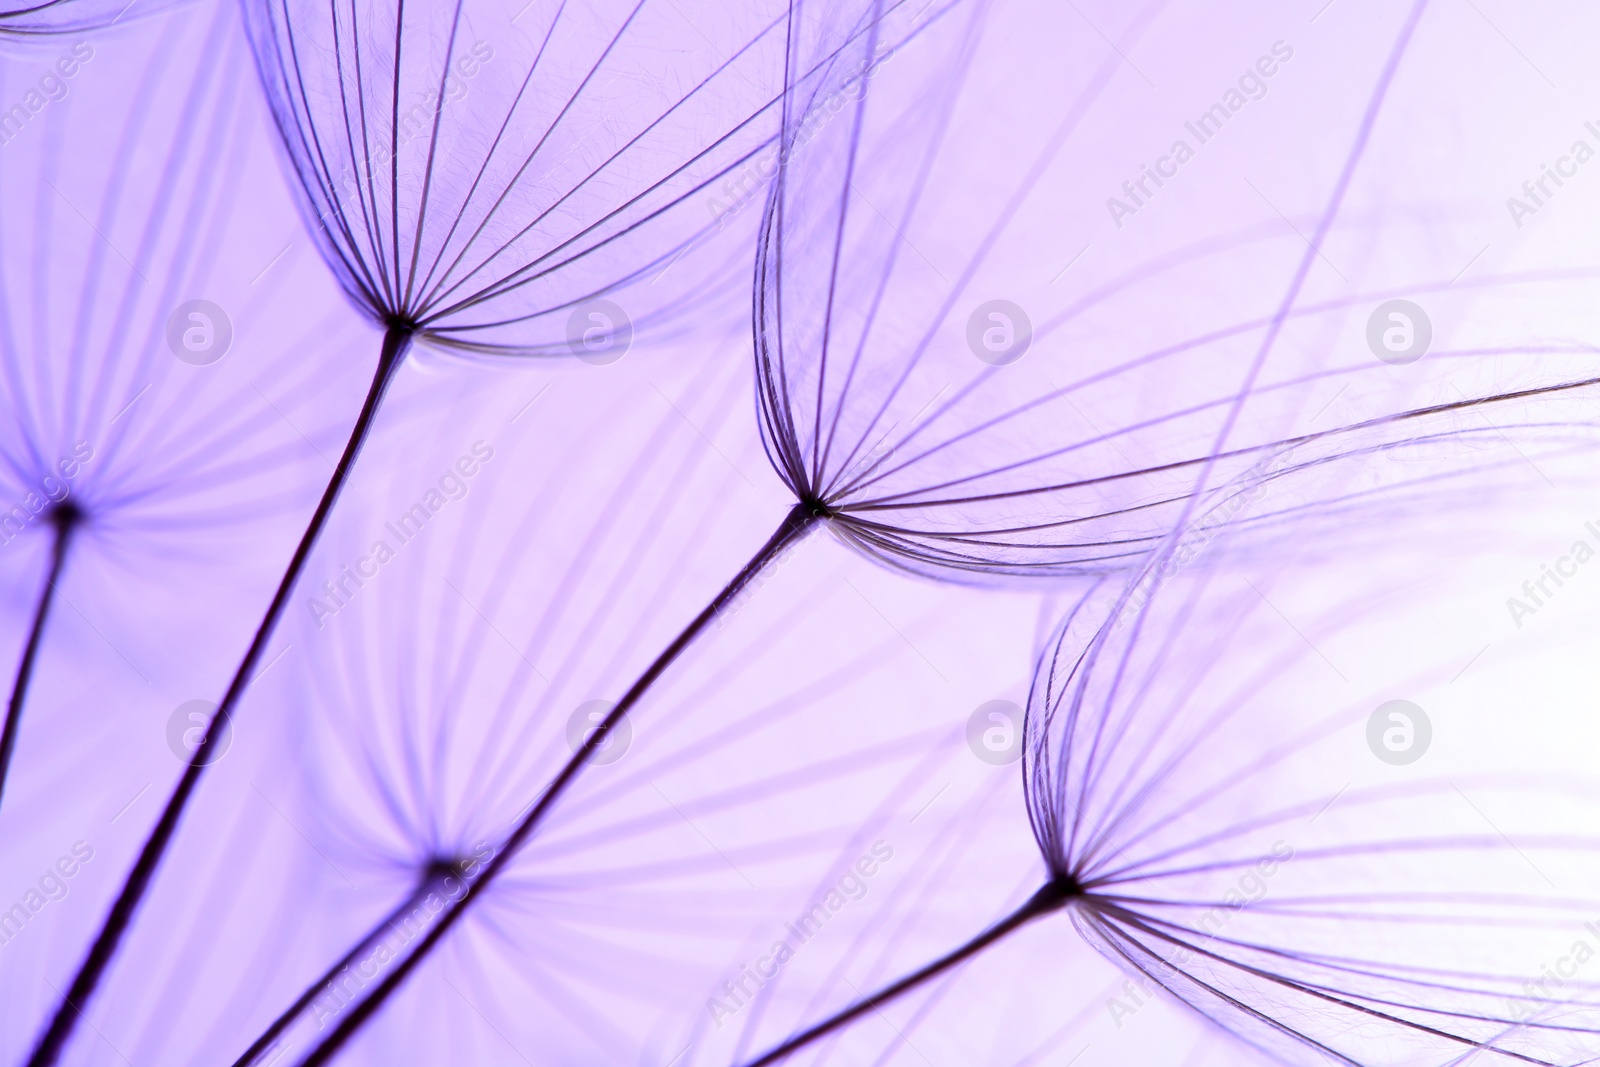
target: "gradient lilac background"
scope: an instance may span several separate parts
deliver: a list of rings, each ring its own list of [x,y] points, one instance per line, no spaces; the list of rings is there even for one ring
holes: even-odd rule
[[[846,107],[796,154],[785,341],[810,360],[824,332],[863,343],[871,373],[826,402],[863,421],[918,339],[930,339],[886,421],[913,426],[929,405],[959,394],[939,433],[1039,399],[1031,412],[899,476],[911,488],[1074,443],[1074,452],[1002,480],[1014,488],[1207,456],[1231,410],[1230,445],[1262,444],[1424,407],[1593,376],[1596,195],[1587,164],[1519,226],[1505,203],[1580,138],[1600,150],[1593,17],[1576,5],[1428,4],[1324,242],[1309,250],[1408,11],[1383,3],[961,3],[897,7],[885,23],[900,42],[870,78],[834,319],[825,304],[852,112]],[[426,861],[499,840],[569,754],[567,719],[586,700],[614,699],[762,542],[795,501],[768,461],[754,398],[750,291],[765,191],[717,224],[720,182],[689,197],[649,240],[555,279],[586,295],[603,277],[640,327],[624,359],[602,367],[559,356],[566,306],[495,340],[538,357],[414,347],[235,724],[64,1063],[227,1064],[321,970],[407,894]],[[220,695],[347,435],[382,334],[318,254],[235,6],[202,0],[72,32],[0,41],[0,107],[23,99],[80,39],[94,55],[0,150],[0,505],[20,500],[78,440],[95,447],[73,492],[90,514],[58,590],[0,814],[0,910],[81,840],[94,855],[0,952],[0,1058],[23,1063],[183,765],[167,743],[174,708]],[[1100,620],[1137,559],[1025,575],[886,566],[819,528],[769,572],[638,707],[623,758],[588,769],[528,849],[341,1057],[346,1063],[737,1064],[973,935],[1026,898],[1043,876],[1018,765],[989,766],[967,748],[968,716],[990,699],[1023,704],[1055,626],[1089,588]],[[1591,390],[1371,427],[1273,459],[1218,463],[1200,514],[1265,469],[1273,478],[1238,530],[1204,538],[1139,631],[1169,651],[1138,662],[1149,708],[1226,709],[1231,725],[1204,732],[1202,773],[1251,772],[1225,810],[1192,812],[1192,837],[1245,813],[1393,788],[1383,806],[1339,808],[1280,835],[1304,852],[1393,836],[1499,835],[1509,846],[1446,861],[1423,851],[1325,865],[1292,862],[1228,933],[1534,979],[1600,916],[1589,850],[1540,852],[1536,836],[1593,834],[1593,617],[1587,565],[1520,626],[1505,603],[1599,521],[1590,468]],[[792,1062],[1088,1065],[1270,1062],[1167,996],[1123,1016],[1128,977],[1056,914]],[[651,30],[588,123],[610,135],[780,6],[648,3]],[[1468,887],[1508,900],[1462,934],[1372,918],[1331,925],[1271,909],[1272,900]],[[881,839],[894,853],[762,994],[717,1027],[708,1004]],[[914,514],[931,528],[1055,520],[1176,491],[1193,473]],[[0,547],[0,649],[24,642],[50,545],[40,524]],[[1409,367],[1380,363],[1365,342],[1368,314],[1392,296],[1415,300],[1433,321],[1432,349]],[[996,297],[1028,309],[1036,339],[1022,360],[996,371],[967,348],[966,315]],[[1433,747],[1408,767],[1383,764],[1366,748],[1366,716],[1396,697],[1428,710]],[[180,363],[164,337],[171,309],[200,296],[227,310],[235,338],[216,364]],[[1185,128],[1280,41],[1294,53],[1203,146]],[[507,62],[451,105],[476,122],[508,91],[517,9],[481,4]],[[1181,137],[1196,155],[1119,225],[1106,204]],[[1462,1063],[1372,1026],[1342,1034],[1361,1063]],[[395,555],[330,617],[310,602],[384,538]],[[725,105],[737,110],[782,85],[782,47],[763,55]],[[1231,408],[1301,262],[1310,266],[1246,402]],[[871,4],[803,6],[815,49]],[[1103,521],[1157,545],[1182,506]],[[384,527],[434,490],[447,500],[404,545]],[[1341,723],[1265,772],[1254,765],[1286,737],[1323,720]],[[1157,779],[1156,802],[1182,811],[1201,770]],[[1173,741],[1150,711],[1120,727],[1129,744]],[[1596,1054],[1591,1035],[1533,1048],[1561,1063]],[[894,254],[892,285],[869,332],[861,309]],[[440,481],[480,441],[493,453],[469,479]],[[1590,1027],[1596,975],[1567,990]],[[1208,900],[1235,878],[1220,872],[1181,891]],[[928,191],[909,224],[899,214],[922,173]],[[816,379],[789,398],[809,418]]]

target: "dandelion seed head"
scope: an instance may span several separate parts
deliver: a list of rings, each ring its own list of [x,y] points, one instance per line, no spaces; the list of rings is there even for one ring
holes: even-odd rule
[[[542,5],[414,4],[358,12],[309,4],[265,2],[246,5],[252,41],[309,228],[346,293],[367,315],[414,330],[429,343],[472,353],[582,355],[566,335],[568,320],[607,303],[623,307],[633,323],[670,334],[692,310],[705,319],[738,257],[733,240],[754,224],[740,207],[745,179],[760,181],[760,157],[772,137],[780,88],[782,5],[683,11],[661,4]],[[734,203],[708,217],[704,201],[721,202],[729,182],[741,184]]]

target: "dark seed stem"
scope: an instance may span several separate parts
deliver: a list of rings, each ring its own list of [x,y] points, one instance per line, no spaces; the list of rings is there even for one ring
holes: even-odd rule
[[[1078,888],[1070,882],[1058,880],[1047,883],[1019,908],[958,948],[793,1037],[743,1067],[765,1067],[779,1062],[808,1045],[847,1025],[862,1015],[880,1008],[972,958],[1030,921],[1061,908],[1080,893]]]
[[[21,721],[21,717],[43,633],[65,563],[72,537],[81,520],[81,513],[75,506],[63,503],[55,508],[50,516],[54,531],[50,566],[36,605],[32,625],[15,677],[3,730],[0,734],[0,796],[2,798]]]
[[[276,1019],[234,1063],[231,1067],[249,1067],[269,1050],[282,1032],[288,1028],[301,1013],[307,1010],[318,993],[337,977],[341,971],[352,964],[398,920],[418,905],[441,880],[438,875],[430,872],[410,895],[380,921],[368,935],[310,985],[298,999]]]
[[[212,747],[225,736],[235,708],[251,683],[256,667],[286,607],[298,579],[367,438],[385,394],[402,362],[413,336],[409,327],[392,324],[386,331],[374,377],[344,451],[303,534],[271,602],[201,742],[190,756],[190,761],[145,844],[70,987],[28,1060],[29,1067],[53,1067],[112,959],[177,828],[180,817],[212,756]]]

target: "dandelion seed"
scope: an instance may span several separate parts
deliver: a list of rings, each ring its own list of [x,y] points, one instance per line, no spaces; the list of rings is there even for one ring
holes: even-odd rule
[[[736,168],[750,165],[775,134],[775,104],[781,94],[782,4],[772,3],[735,11],[724,6],[628,2],[580,5],[554,0],[519,11],[475,2],[412,4],[365,11],[276,0],[246,5],[262,77],[317,239],[345,290],[361,309],[384,326],[400,325],[430,344],[480,352],[571,355],[570,322],[596,300],[620,301],[637,329],[682,311],[687,293],[703,303],[702,274],[676,263],[717,231],[699,201]],[[653,69],[661,48],[676,56],[666,78]],[[683,283],[659,288],[651,282],[667,273]],[[726,259],[726,252],[709,249],[704,259]]]
[[[7,207],[0,225],[8,235],[0,298],[5,308],[0,336],[0,402],[7,414],[0,447],[0,547],[14,558],[44,536],[51,544],[13,683],[0,755],[0,790],[5,786],[39,658],[49,646],[47,620],[65,604],[97,605],[68,592],[77,559],[147,571],[168,555],[174,527],[197,534],[241,527],[272,513],[276,503],[264,487],[285,472],[277,424],[242,405],[236,365],[194,373],[170,350],[167,326],[180,294],[203,284],[219,296],[234,272],[212,266],[224,242],[244,247],[225,182],[228,169],[248,151],[241,108],[249,84],[219,76],[218,70],[144,66],[139,50],[100,52],[86,41],[50,69],[56,110],[5,143]],[[230,19],[202,21],[183,13],[130,29],[131,41],[161,31],[226,56]],[[309,327],[337,330],[332,301],[320,308],[276,287],[233,309],[245,332],[293,299],[313,318]],[[128,648],[128,630],[100,618],[101,635],[127,660],[145,660],[149,645]],[[73,167],[72,154],[91,139],[106,155],[104,169]],[[123,121],[123,132],[101,144],[107,120]],[[293,372],[287,359],[271,369]]]
[[[735,505],[727,483],[743,484],[699,438],[742,410],[739,368],[707,364],[688,395],[717,397],[708,413],[704,399],[689,409],[694,427],[643,385],[657,422],[642,425],[623,399],[608,404],[591,426],[547,427],[542,420],[489,420],[504,433],[565,443],[533,484],[515,463],[516,445],[502,437],[496,441],[496,461],[477,477],[519,486],[531,495],[525,513],[513,521],[496,522],[496,491],[474,484],[458,519],[435,518],[415,547],[409,545],[321,631],[307,630],[318,656],[332,657],[308,681],[307,707],[372,709],[355,720],[344,712],[320,722],[317,749],[326,761],[326,799],[311,816],[322,826],[342,828],[323,847],[333,855],[383,853],[385,866],[414,866],[416,855],[453,854],[465,840],[489,839],[499,849],[507,819],[572,752],[561,726],[575,704],[608,692],[620,656],[670,624],[682,573],[675,550],[719,534]],[[510,588],[495,575],[522,569],[535,559],[559,568],[564,580],[534,591]],[[609,454],[632,457],[597,489],[590,481],[611,464],[590,454],[594,430],[638,444]],[[284,1025],[311,1045],[328,1034],[307,1006]],[[428,627],[391,639],[393,604]],[[374,508],[381,515],[398,510],[392,502]],[[633,767],[632,751],[617,768]],[[358,534],[349,552],[366,544]],[[532,454],[551,454],[543,442]]]
[[[1163,583],[1130,627],[1112,625],[1122,595],[1105,607],[1087,596],[1066,619],[1040,661],[1029,699],[1024,780],[1028,814],[1046,871],[1039,891],[971,941],[848,1005],[748,1063],[773,1064],[951,972],[998,942],[1059,914],[1149,995],[1168,993],[1250,1044],[1285,1062],[1396,1063],[1470,1055],[1500,1062],[1585,1063],[1600,1045],[1595,982],[1572,965],[1575,939],[1588,943],[1593,898],[1583,890],[1600,844],[1587,830],[1593,797],[1588,787],[1512,774],[1474,775],[1471,788],[1498,810],[1518,812],[1517,829],[1495,830],[1449,781],[1431,778],[1339,788],[1332,779],[1350,773],[1339,743],[1359,732],[1368,707],[1339,693],[1309,696],[1329,671],[1318,649],[1373,609],[1384,576],[1351,583],[1349,598],[1309,635],[1287,628],[1250,582],[1213,573],[1187,574]],[[1414,685],[1449,684],[1449,663],[1415,674]],[[1562,976],[1541,975],[1535,962],[1542,951],[1561,957]]]
[[[1046,183],[1071,181],[1077,161],[1067,154],[1123,58],[1110,50],[1054,126],[1024,138],[958,93],[961,79],[1000,61],[980,49],[982,20],[944,49],[939,90],[911,91],[899,82],[920,56],[905,48],[855,105],[855,121],[830,125],[793,152],[771,188],[757,259],[755,326],[759,413],[769,456],[791,493],[827,511],[832,532],[885,564],[938,579],[983,582],[1043,575],[1084,579],[1135,568],[1208,497],[1208,485],[1234,481],[1301,445],[1352,456],[1450,420],[1448,406],[1392,386],[1377,392],[1369,415],[1340,422],[1323,412],[1291,410],[1309,386],[1387,370],[1380,362],[1329,367],[1290,349],[1288,323],[1326,314],[1339,300],[1307,306],[1305,281],[1358,173],[1421,10],[1412,8],[1345,150],[1342,169],[1323,197],[1314,243],[1296,247],[1297,272],[1256,277],[1244,269],[1239,241],[1221,237],[1154,257],[1063,307],[1032,227],[1050,232],[1060,208]],[[1187,320],[1164,310],[1179,288],[1154,279],[1180,263],[1209,265],[1233,296],[1259,286],[1276,304],[1263,313],[1182,338],[1164,334]],[[1164,331],[1161,342],[1114,357],[1104,353],[1145,318]],[[1545,379],[1542,388],[1591,394],[1594,375],[1584,370]],[[1133,12],[1119,46],[1124,52],[1148,31],[1160,4]],[[982,213],[946,202],[945,184],[987,190]],[[1078,343],[1065,332],[1099,304],[1110,320]],[[1510,376],[1514,352],[1476,349],[1491,375]],[[1512,406],[1519,390],[1489,387],[1469,403]],[[1015,28],[998,52],[1011,62]]]

